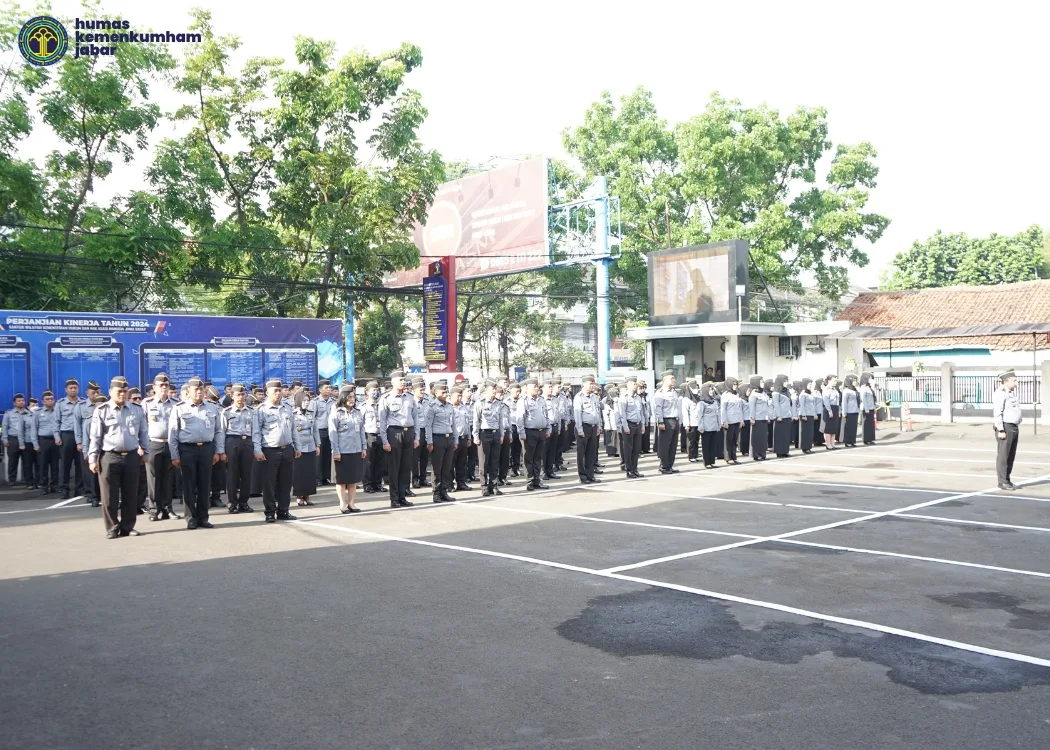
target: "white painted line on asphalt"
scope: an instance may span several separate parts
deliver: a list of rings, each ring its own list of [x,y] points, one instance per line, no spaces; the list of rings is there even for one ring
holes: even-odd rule
[[[693,594],[719,600],[787,613],[816,620],[869,630],[1009,660],[1050,668],[1050,660],[1019,653],[1000,650],[929,635],[861,620],[840,617],[785,605],[648,579],[614,573],[522,556],[481,549],[375,533],[354,528],[321,523],[302,524],[307,527],[319,527],[363,537],[429,547],[517,561],[611,579]],[[293,527],[302,523],[297,521],[289,525]]]
[[[668,492],[644,491],[632,489],[618,488],[610,490],[610,493],[615,492],[629,493],[635,495],[658,496],[684,500],[703,500],[728,503],[783,507],[855,513],[860,515],[872,513],[876,511],[861,509],[854,509],[839,507],[828,507],[802,504],[784,503],[769,501],[751,500],[698,495],[691,495],[685,492]],[[602,487],[595,487],[596,490],[601,491]]]
[[[46,507],[44,510],[49,510],[59,508],[64,506],[69,505],[79,500],[83,500],[83,496],[76,496],[59,502],[52,505]]]
[[[1018,530],[1042,532],[1050,532],[1050,528],[1010,524],[977,520],[949,518],[917,514],[904,513],[899,516],[903,518],[913,518],[946,522],[967,525],[977,525]]]
[[[906,448],[910,450],[944,451],[947,452],[961,452],[984,453],[996,454],[998,449],[984,448],[973,448],[955,447],[951,446],[943,447],[928,445],[918,445],[911,442],[880,441],[873,447],[880,448],[886,447],[899,448]],[[1050,451],[1018,450],[1016,454],[1043,455],[1050,455]]]
[[[756,476],[738,476],[716,472],[711,472],[705,475],[715,479],[731,480],[738,479],[743,481],[760,482],[771,484],[796,484],[826,487],[833,487],[853,489],[865,489],[896,492],[913,492],[943,494],[951,494],[954,490],[945,490],[888,486],[864,485],[845,483],[826,482],[813,480],[794,480],[785,478],[781,479],[779,475],[772,474]]]
[[[1010,493],[1007,494],[990,492],[988,493],[981,493],[982,497],[987,497],[1005,499],[1009,499],[1024,500],[1042,502],[1050,502],[1050,498],[1046,498],[1031,496],[1018,495]]]
[[[967,493],[962,493],[932,500],[888,511],[879,512],[822,525],[757,539],[744,541],[668,556],[603,570],[602,573],[615,573],[697,556],[759,543],[766,541],[776,541],[835,528],[843,526],[907,512],[935,505],[947,501],[961,499],[981,494],[989,490],[980,490]],[[1050,475],[1045,475],[1027,481],[1032,482],[1044,480]]]

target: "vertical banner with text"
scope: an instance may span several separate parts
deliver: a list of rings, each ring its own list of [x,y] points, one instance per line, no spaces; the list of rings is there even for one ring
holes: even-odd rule
[[[454,372],[457,366],[457,313],[455,257],[447,257],[428,265],[428,274],[423,280],[423,353],[430,372]]]

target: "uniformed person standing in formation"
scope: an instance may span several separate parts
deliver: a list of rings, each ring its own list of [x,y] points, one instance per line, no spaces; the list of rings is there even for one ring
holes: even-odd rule
[[[419,445],[416,429],[417,421],[417,403],[413,395],[405,391],[405,377],[403,371],[396,371],[391,374],[393,390],[385,394],[380,401],[379,413],[381,441],[389,459],[387,463],[391,508],[412,506],[407,497],[412,495],[410,485],[413,465]]]
[[[638,472],[638,461],[642,450],[643,432],[645,416],[645,402],[637,391],[638,385],[637,376],[628,376],[624,382],[624,393],[617,399],[614,416],[615,429],[620,433],[623,452],[624,466],[627,478],[641,478],[644,476]]]
[[[550,437],[552,424],[546,400],[541,396],[539,382],[536,378],[529,378],[522,382],[526,393],[519,401],[514,419],[519,435],[523,437],[525,473],[528,478],[527,491],[549,488],[542,482],[546,452],[546,442]]]
[[[799,385],[799,447],[803,453],[808,454],[812,452],[814,433],[813,423],[817,416],[817,400],[811,390],[812,379],[804,378]]]
[[[454,471],[456,482],[455,491],[469,491],[473,489],[467,484],[468,474],[468,455],[470,444],[470,434],[472,419],[472,415],[469,405],[464,403],[463,398],[465,388],[461,384],[452,388],[450,399],[456,415],[456,423],[457,449],[454,453]]]
[[[787,385],[787,375],[778,375],[775,380],[772,398],[772,404],[774,452],[777,457],[785,457],[789,455],[790,451],[792,424],[794,417],[794,411],[790,394]]]
[[[999,489],[1008,490],[1018,489],[1011,481],[1012,472],[1019,436],[1019,426],[1022,420],[1022,412],[1016,390],[1017,380],[1015,372],[1011,369],[998,375],[1002,386],[993,393],[993,413],[994,427],[997,439],[997,453],[996,466]]]
[[[54,493],[57,489],[60,451],[58,444],[60,439],[58,416],[56,411],[54,394],[49,390],[45,390],[42,395],[43,406],[36,412],[31,437],[39,458],[38,468],[39,480],[43,495]]]
[[[430,398],[426,391],[424,378],[416,376],[412,381],[413,394],[415,398],[416,418],[416,433],[419,444],[415,450],[415,456],[412,468],[412,488],[418,488],[432,487],[428,479],[430,458],[426,446],[425,423],[428,409],[430,405]]]
[[[181,471],[183,480],[184,502],[188,529],[214,528],[209,519],[211,478],[214,465],[226,458],[221,413],[217,404],[204,401],[204,385],[200,378],[194,377],[186,382],[188,400],[178,404],[171,411],[168,426],[168,440],[172,467]]]
[[[427,409],[425,426],[427,445],[427,449],[431,456],[434,476],[432,499],[433,503],[452,502],[456,499],[447,494],[453,486],[453,468],[455,457],[459,444],[456,422],[456,410],[448,400],[447,384],[442,380],[434,385],[435,400]]]
[[[720,404],[715,395],[716,388],[713,382],[707,381],[701,385],[700,394],[700,399],[697,403],[697,421],[700,438],[702,460],[706,468],[710,469],[714,468],[718,453],[719,442],[724,443],[724,436],[720,411]]]
[[[869,445],[874,443],[876,439],[876,407],[877,401],[870,373],[863,373],[860,377],[860,385],[858,389],[861,400],[862,424],[862,436],[864,445]]]
[[[211,472],[210,483],[210,507],[216,509],[224,506],[220,495],[225,491],[226,481],[226,461],[222,460],[214,464]],[[220,393],[211,383],[204,383],[204,390],[205,400],[214,406],[221,424],[222,407]]]
[[[720,401],[719,418],[725,432],[724,440],[725,446],[725,459],[727,464],[734,465],[738,464],[737,453],[740,440],[740,431],[744,425],[745,419],[743,402],[738,392],[739,382],[736,378],[727,378],[724,383],[724,391]]]
[[[519,433],[517,424],[511,419],[511,435],[509,464],[510,474],[514,477],[520,477],[522,453],[522,446],[524,435]],[[509,415],[512,417],[517,414],[518,406],[522,396],[520,383],[510,383],[507,401]],[[502,472],[501,467],[502,478],[506,480],[506,472]]]
[[[171,517],[179,518],[172,506],[172,500],[174,479],[169,444],[169,417],[178,402],[169,395],[169,378],[164,372],[157,374],[154,379],[154,394],[143,401],[143,408],[146,416],[150,443],[149,457],[145,469],[149,502],[149,521],[167,520]]]
[[[90,471],[100,475],[100,493],[107,538],[112,539],[136,534],[138,476],[149,455],[149,436],[145,414],[141,407],[127,402],[127,381],[120,375],[110,382],[110,400],[96,407],[90,428],[88,458]]]
[[[362,512],[354,505],[357,483],[364,477],[363,464],[368,453],[365,415],[356,406],[356,387],[348,382],[339,389],[339,398],[329,413],[327,428],[332,441],[336,480],[336,490],[339,501],[340,513],[347,514]]]
[[[329,380],[323,379],[318,382],[319,394],[314,400],[313,404],[317,427],[320,438],[319,470],[318,475],[320,485],[325,486],[331,484],[332,461],[332,449],[328,424],[330,412],[336,401],[332,394],[332,388]]]
[[[232,385],[231,394],[232,403],[223,410],[222,420],[227,460],[227,507],[230,514],[254,512],[249,503],[253,457],[253,442],[256,414],[246,403],[247,395],[246,388],[241,384]]]
[[[293,396],[293,413],[296,442],[296,449],[299,453],[293,463],[293,488],[292,493],[297,499],[297,504],[301,506],[310,506],[314,504],[308,498],[317,493],[318,458],[320,454],[320,436],[313,405],[306,390],[300,389]]]
[[[502,444],[509,432],[503,401],[495,396],[495,382],[486,379],[481,386],[482,397],[475,402],[473,414],[473,424],[476,444],[479,448],[484,480],[483,496],[503,495],[498,486],[499,460]]]
[[[763,389],[763,382],[761,376],[751,376],[751,393],[749,397],[749,406],[751,433],[751,455],[753,460],[766,460],[768,445],[768,438],[769,420],[772,413],[772,402]]]
[[[579,481],[584,484],[601,482],[595,476],[598,460],[598,448],[599,438],[603,434],[602,423],[602,407],[596,391],[596,380],[594,376],[587,375],[582,378],[582,389],[573,399],[573,420],[576,426],[576,459]]]
[[[382,486],[386,453],[383,449],[383,442],[380,437],[380,431],[378,410],[379,406],[380,392],[378,381],[373,380],[368,382],[365,387],[366,395],[365,401],[357,407],[363,416],[366,436],[366,457],[363,472],[363,484],[365,493],[369,494],[383,492]],[[340,398],[342,398],[342,389],[340,389]]]
[[[70,469],[73,468],[75,475],[74,491],[79,495],[83,493],[84,482],[79,458],[82,447],[76,439],[77,412],[84,400],[79,397],[79,382],[75,379],[68,379],[65,384],[66,398],[61,399],[55,406],[58,423],[58,434],[56,442],[60,450],[60,473],[59,486],[61,499],[70,499]]]
[[[657,450],[660,460],[662,474],[679,473],[673,467],[678,443],[682,413],[680,397],[675,388],[675,377],[672,369],[661,373],[662,386],[653,396],[652,410],[657,429]]]
[[[109,399],[101,395],[99,383],[92,381],[88,381],[86,391],[86,397],[74,412],[78,459],[81,464],[81,474],[83,478],[83,491],[85,503],[90,504],[94,507],[99,507],[100,503],[99,498],[98,475],[89,471],[87,458],[90,434],[90,423],[97,405]]]
[[[11,486],[17,484],[17,474],[20,462],[23,462],[23,471],[25,484],[30,485],[31,476],[26,469],[30,460],[36,457],[28,455],[26,443],[31,415],[25,408],[25,395],[17,392],[13,397],[12,402],[13,408],[5,411],[2,422],[3,443],[6,448],[8,481]]]
[[[825,446],[826,450],[833,450],[841,428],[841,394],[838,388],[838,377],[830,374],[826,379],[824,388],[822,389],[825,427],[824,428]]]
[[[848,448],[856,447],[857,430],[860,410],[860,396],[856,387],[856,375],[847,375],[844,380],[844,387],[842,393],[842,412],[844,416],[842,428],[842,441],[844,446]]]
[[[560,478],[555,473],[558,463],[558,447],[561,436],[560,428],[561,420],[559,403],[554,393],[555,382],[552,378],[544,382],[544,397],[551,426],[549,438],[545,442],[544,477],[549,480],[556,480]]]
[[[265,509],[265,523],[272,523],[277,520],[291,521],[296,519],[289,511],[295,459],[301,456],[293,423],[294,419],[291,406],[285,402],[282,394],[284,390],[279,379],[272,379],[266,382],[266,401],[258,407],[254,423],[253,448],[256,462],[262,462],[261,485]]]

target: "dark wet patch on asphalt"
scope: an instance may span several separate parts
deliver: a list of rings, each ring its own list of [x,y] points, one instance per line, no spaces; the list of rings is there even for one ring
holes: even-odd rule
[[[697,595],[654,587],[647,590],[593,598],[579,616],[561,623],[556,630],[564,638],[620,657],[641,656],[661,656],[713,661],[736,656],[781,664],[799,664],[806,657],[828,652],[845,659],[858,659],[886,667],[888,679],[927,694],[948,695],[1018,691],[1023,687],[1050,685],[1050,668],[989,656],[894,635],[851,632],[821,622],[772,621],[758,629],[744,629],[734,617],[728,603]]]
[[[889,469],[896,468],[893,464],[889,463],[881,462],[872,463],[866,464],[866,468]]]
[[[939,503],[934,507],[963,507],[971,505],[971,503],[963,500],[952,500]]]
[[[929,598],[939,603],[959,608],[975,610],[999,610],[1010,614],[1014,619],[1009,622],[1007,628],[1040,631],[1050,630],[1050,611],[1030,609],[1022,606],[1025,601],[1016,596],[994,592],[961,592],[949,595],[933,595]]]

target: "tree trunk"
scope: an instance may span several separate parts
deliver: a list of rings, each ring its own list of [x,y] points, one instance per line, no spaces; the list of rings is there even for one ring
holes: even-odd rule
[[[467,296],[463,314],[461,317],[458,335],[457,358],[457,370],[461,372],[463,371],[465,360],[464,347],[467,324],[473,300],[473,296]],[[477,282],[471,282],[471,292],[475,287]]]
[[[318,305],[315,318],[322,318],[326,317],[328,310],[328,288],[334,269],[335,250],[329,250],[326,255],[325,268],[323,276],[323,286],[319,293]]]
[[[388,308],[388,302],[387,298],[381,298],[377,301],[383,312],[388,332],[390,334],[397,360],[397,366],[399,370],[404,370],[404,363],[399,333]]]
[[[502,375],[510,376],[509,352],[510,340],[510,336],[509,331],[505,328],[501,328],[499,332],[499,336],[498,340],[500,348]]]

